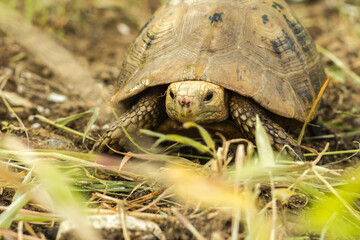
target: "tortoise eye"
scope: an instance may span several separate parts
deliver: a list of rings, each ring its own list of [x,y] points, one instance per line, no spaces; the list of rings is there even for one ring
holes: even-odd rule
[[[213,97],[213,92],[211,91],[209,92],[208,92],[204,99],[204,101],[210,101]]]
[[[172,91],[171,89],[170,91],[170,96],[173,100],[175,97],[175,96],[173,92]]]

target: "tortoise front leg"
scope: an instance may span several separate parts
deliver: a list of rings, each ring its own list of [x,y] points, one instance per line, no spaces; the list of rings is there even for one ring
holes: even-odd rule
[[[230,108],[230,113],[236,124],[240,126],[242,131],[248,139],[255,143],[255,137],[256,115],[258,115],[269,137],[272,147],[279,151],[286,145],[290,146],[294,151],[286,149],[289,154],[293,156],[297,156],[304,160],[304,156],[300,148],[297,143],[282,127],[267,116],[266,112],[261,109],[253,100],[244,97],[238,94],[232,94],[229,104]]]
[[[161,91],[157,89],[152,89],[144,94],[133,107],[121,115],[119,119],[126,130],[131,136],[139,136],[140,132],[138,131],[143,128],[146,129],[151,129],[155,128],[165,119],[166,113],[165,107],[164,98]],[[112,152],[111,148],[115,150],[121,150],[129,148],[130,144],[130,141],[124,133],[119,123],[115,122],[107,131],[102,137],[94,146],[92,151],[99,152]]]

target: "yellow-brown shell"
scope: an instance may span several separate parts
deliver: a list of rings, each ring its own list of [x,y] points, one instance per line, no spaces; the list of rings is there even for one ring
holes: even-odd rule
[[[202,80],[211,82],[247,97],[251,97],[262,106],[279,115],[301,121],[305,120],[319,91],[325,80],[325,75],[315,45],[307,32],[294,16],[284,0],[170,0],[160,9],[155,14],[143,28],[128,50],[119,78],[116,84],[116,92],[111,102],[118,102],[137,94],[149,87],[178,81],[193,80]]]

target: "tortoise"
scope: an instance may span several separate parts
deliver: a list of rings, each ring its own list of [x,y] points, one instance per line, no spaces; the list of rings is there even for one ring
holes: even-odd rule
[[[273,147],[279,150],[286,144],[293,149],[293,154],[303,157],[300,147],[284,128],[287,122],[304,122],[325,80],[324,70],[312,39],[283,0],[170,0],[159,9],[140,31],[128,50],[115,86],[115,93],[112,98],[112,103],[119,103],[129,98],[138,100],[121,115],[120,119],[127,132],[137,134],[140,128],[152,129],[157,127],[168,117],[179,122],[193,121],[202,124],[232,120],[249,140],[254,141],[256,115],[258,115],[266,130]],[[118,123],[114,123],[95,145],[94,149],[99,152],[110,152],[114,149],[122,149],[128,142]]]

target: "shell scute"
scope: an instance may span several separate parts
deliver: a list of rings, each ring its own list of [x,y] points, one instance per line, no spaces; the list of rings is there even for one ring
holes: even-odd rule
[[[113,102],[120,101],[139,93],[148,87],[179,81],[193,80],[197,79],[214,83],[244,96],[250,97],[267,109],[282,116],[304,121],[325,79],[325,75],[315,45],[307,32],[296,18],[283,0],[272,1],[264,0],[171,0],[166,3],[143,28],[128,50],[119,78],[116,84],[116,92],[112,99]]]

